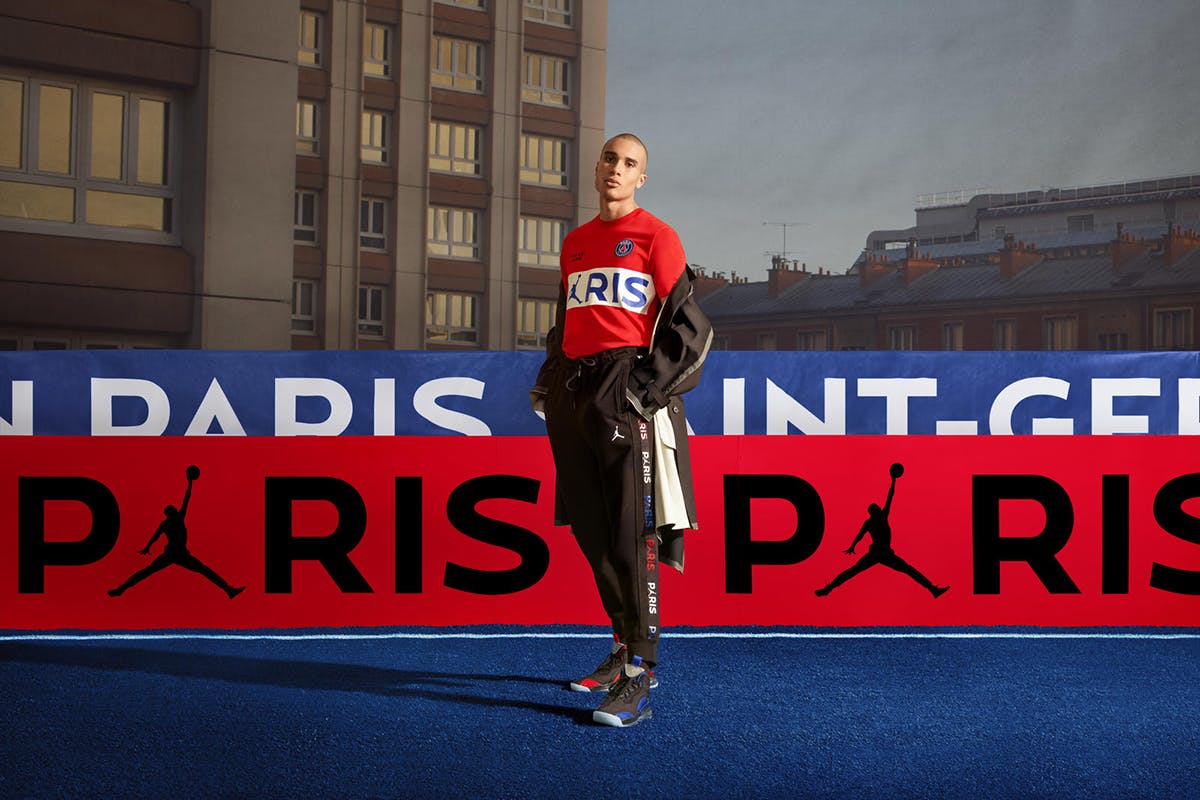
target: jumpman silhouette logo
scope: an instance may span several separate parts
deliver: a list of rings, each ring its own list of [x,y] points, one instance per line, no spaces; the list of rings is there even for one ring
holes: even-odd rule
[[[837,587],[873,566],[880,564],[907,575],[930,592],[935,599],[948,590],[949,586],[937,586],[920,572],[895,553],[891,546],[891,529],[888,519],[895,489],[896,481],[903,473],[903,464],[893,463],[890,468],[891,483],[883,509],[873,503],[868,507],[868,516],[848,549],[844,553],[853,555],[857,545],[864,535],[870,534],[872,541],[867,554],[860,558],[858,562],[841,573],[826,586],[814,591],[817,596],[824,597]]]
[[[615,425],[613,435],[611,441],[615,442],[619,439],[626,439],[621,433],[619,429],[619,425]]]
[[[150,549],[160,536],[165,536],[167,542],[163,551],[150,565],[136,572],[122,584],[107,593],[112,597],[118,597],[128,589],[155,573],[173,564],[200,574],[219,587],[232,599],[244,591],[245,587],[234,587],[187,550],[187,529],[184,522],[192,491],[192,484],[200,475],[199,468],[193,465],[186,468],[187,488],[180,508],[169,505],[164,508],[164,518],[145,547],[138,552],[143,555],[149,555]]]

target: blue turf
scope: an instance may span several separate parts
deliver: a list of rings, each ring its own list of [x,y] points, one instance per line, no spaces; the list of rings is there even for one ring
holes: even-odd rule
[[[626,731],[592,724],[591,713],[602,697],[568,691],[564,682],[589,670],[607,651],[608,637],[595,629],[566,629],[596,634],[582,639],[271,641],[0,641],[0,797],[693,797],[1200,798],[1200,668],[1200,639],[727,639],[664,637],[651,719]]]

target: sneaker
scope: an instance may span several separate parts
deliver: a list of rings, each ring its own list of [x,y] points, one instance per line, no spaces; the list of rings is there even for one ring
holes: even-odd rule
[[[652,716],[649,698],[651,677],[649,672],[640,669],[641,657],[635,656],[630,667],[636,670],[636,674],[630,675],[631,669],[624,669],[620,677],[608,692],[605,699],[593,714],[593,720],[598,723],[616,727],[628,727]]]
[[[579,692],[593,692],[606,691],[611,688],[623,672],[625,664],[627,647],[614,638],[613,650],[589,675],[570,683],[570,689]]]

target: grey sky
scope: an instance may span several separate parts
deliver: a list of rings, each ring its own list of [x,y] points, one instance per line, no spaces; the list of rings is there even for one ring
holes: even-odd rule
[[[870,230],[912,226],[917,194],[986,187],[1008,191],[1200,173],[1200,3],[1195,0],[1060,0],[1053,2],[997,0],[802,2],[790,0],[608,0],[606,128],[612,133],[632,129],[650,146],[649,179],[638,201],[679,230],[691,263],[763,279],[769,251],[781,248],[781,230],[763,221],[806,223],[786,230],[790,256],[840,273],[853,262]]]

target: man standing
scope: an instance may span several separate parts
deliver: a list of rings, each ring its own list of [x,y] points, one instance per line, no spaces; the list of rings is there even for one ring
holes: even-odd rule
[[[683,570],[682,530],[696,527],[682,394],[696,385],[712,338],[711,326],[692,297],[692,274],[675,231],[636,204],[635,193],[646,181],[647,150],[638,137],[625,132],[604,143],[593,177],[599,197],[599,215],[567,235],[560,255],[561,278],[556,325],[547,338],[547,356],[530,395],[535,409],[544,411],[557,474],[555,524],[569,524],[591,568],[615,637],[612,651],[592,673],[571,683],[576,691],[608,692],[592,717],[599,723],[626,727],[651,716],[649,693],[657,660],[659,563]]]

